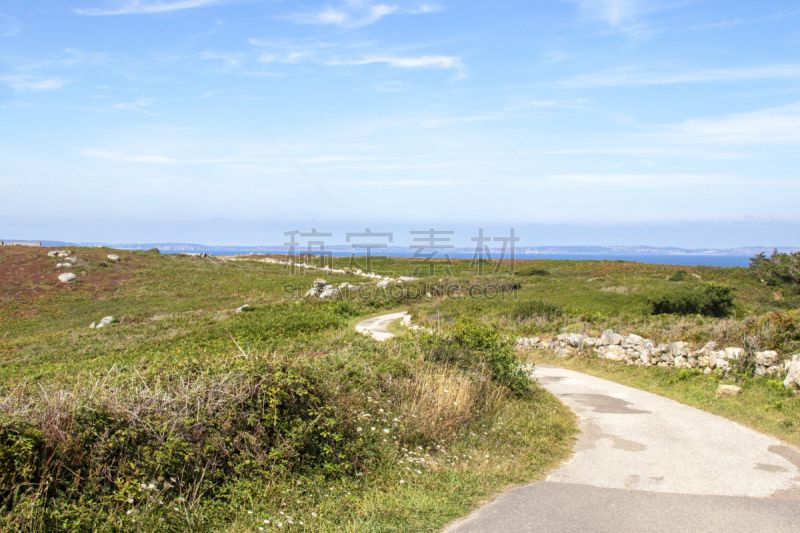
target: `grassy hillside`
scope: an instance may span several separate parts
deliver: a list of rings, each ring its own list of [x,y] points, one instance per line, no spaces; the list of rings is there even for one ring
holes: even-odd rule
[[[508,484],[532,480],[568,454],[574,419],[553,397],[519,377],[511,342],[496,326],[465,322],[457,336],[445,339],[424,334],[380,344],[352,331],[353,320],[413,302],[403,293],[340,302],[299,299],[318,273],[296,276],[276,265],[141,252],[121,252],[121,262],[108,261],[103,249],[75,249],[77,281],[68,285],[57,282],[57,261],[40,249],[0,248],[0,267],[10,275],[0,292],[0,501],[0,529],[7,531],[248,531],[282,527],[303,531],[435,531]],[[88,326],[111,314],[117,321],[98,330]],[[329,282],[358,281],[352,276],[325,274]],[[238,314],[234,310],[247,302],[252,310]]]

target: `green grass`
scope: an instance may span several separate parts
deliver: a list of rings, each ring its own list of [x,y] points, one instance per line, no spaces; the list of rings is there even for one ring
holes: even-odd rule
[[[281,521],[299,531],[435,531],[506,486],[536,479],[567,455],[575,423],[571,413],[539,387],[509,388],[507,340],[500,342],[496,365],[471,343],[469,328],[448,348],[455,361],[431,359],[425,339],[412,335],[382,345],[352,331],[353,324],[364,317],[387,313],[414,303],[401,294],[343,302],[300,299],[319,273],[292,276],[279,266],[249,261],[233,262],[142,252],[123,252],[120,264],[105,261],[106,250],[77,249],[79,281],[66,286],[52,280],[58,273],[40,249],[0,256],[3,265],[22,265],[21,272],[0,294],[3,334],[0,343],[0,474],[0,529],[12,531],[258,531],[264,520]],[[368,283],[359,277],[323,274],[329,282]],[[110,314],[120,321],[98,330],[87,326]],[[475,324],[481,339],[501,339],[500,332]],[[246,302],[253,310],[237,314],[233,310]]]
[[[722,379],[690,369],[676,369],[656,367],[641,367],[577,355],[565,358],[560,358],[546,352],[532,351],[529,357],[530,361],[537,364],[549,364],[585,373],[660,395],[737,422],[795,445],[800,445],[800,396],[786,391],[782,382],[772,379],[755,379],[748,377]],[[736,384],[744,390],[738,396],[716,397],[716,391],[720,383]]]

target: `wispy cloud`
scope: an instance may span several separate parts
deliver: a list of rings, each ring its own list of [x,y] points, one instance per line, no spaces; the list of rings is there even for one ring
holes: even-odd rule
[[[168,157],[158,156],[134,156],[118,153],[120,152],[111,152],[93,149],[81,150],[81,154],[86,157],[91,157],[129,163],[173,163],[176,161]]]
[[[377,181],[362,181],[358,184],[365,185],[377,186],[396,187],[424,187],[447,186],[456,185],[455,181],[451,180],[428,180],[421,179],[417,180],[399,180]]]
[[[19,22],[14,17],[4,14],[0,14],[0,36],[5,37],[11,37],[17,34],[21,31],[21,26]]]
[[[74,9],[75,13],[88,16],[105,16],[138,14],[148,14],[168,12],[209,6],[227,3],[231,0],[156,0],[152,1],[142,0],[130,0],[123,2],[116,2],[111,6],[103,8],[80,8]]]
[[[721,68],[668,73],[648,71],[634,66],[624,66],[572,77],[562,81],[560,85],[572,88],[583,88],[629,86],[644,86],[686,83],[716,82],[767,79],[791,79],[800,78],[800,64],[787,64],[736,68]]]
[[[642,12],[642,7],[639,0],[569,0],[572,2],[578,4],[584,14],[589,17],[601,20],[612,26],[619,28],[625,28],[635,22]]]
[[[560,184],[589,185],[619,185],[649,187],[656,186],[672,186],[676,184],[723,183],[730,183],[737,178],[735,176],[718,174],[587,174],[559,174],[548,176],[549,180]]]
[[[677,143],[686,143],[694,145],[702,143],[731,144],[739,145],[744,144],[751,145],[755,144],[800,145],[800,102],[793,104],[751,112],[731,114],[720,118],[693,119],[668,127],[663,136]]]
[[[329,24],[351,28],[363,27],[374,23],[389,15],[396,14],[414,14],[434,12],[440,9],[436,4],[424,4],[411,8],[403,8],[399,6],[373,2],[368,0],[348,0],[336,8],[328,6],[318,10],[296,13],[289,18],[295,22],[307,24]]]
[[[44,78],[28,75],[7,75],[0,74],[0,82],[15,90],[52,90],[61,88],[68,82],[59,78]]]
[[[138,98],[131,102],[114,104],[113,108],[125,111],[130,111],[153,116],[162,116],[148,109],[153,103],[155,99],[149,98]]]

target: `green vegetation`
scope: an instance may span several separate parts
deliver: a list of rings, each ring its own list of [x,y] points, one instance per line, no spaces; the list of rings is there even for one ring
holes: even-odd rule
[[[300,531],[436,531],[506,485],[533,480],[567,455],[574,424],[571,414],[552,397],[521,375],[510,340],[496,327],[482,321],[460,323],[445,341],[423,333],[379,344],[352,331],[352,321],[412,303],[414,291],[377,292],[350,300],[326,301],[300,299],[318,273],[292,276],[279,266],[247,261],[235,262],[127,251],[119,264],[105,261],[105,250],[77,249],[79,280],[69,286],[52,281],[58,273],[42,250],[17,250],[0,258],[18,276],[0,290],[3,333],[0,342],[0,529],[7,531],[253,531],[280,525]],[[111,314],[119,320],[100,330],[87,325]],[[330,283],[363,281],[351,276],[325,274]],[[447,346],[452,358],[435,356],[436,345]],[[452,290],[443,284],[431,290],[443,295]],[[249,312],[233,312],[245,302],[252,306]]]
[[[800,282],[800,252],[788,254],[784,253],[780,253],[776,250],[769,258],[763,253],[759,254],[751,259],[751,269],[755,270],[760,277],[772,286],[781,285],[788,286],[794,289]]]

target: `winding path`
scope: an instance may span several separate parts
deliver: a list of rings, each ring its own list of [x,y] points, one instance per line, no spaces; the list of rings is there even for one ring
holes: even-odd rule
[[[379,341],[384,341],[394,336],[394,334],[388,331],[388,324],[405,316],[409,313],[403,312],[397,313],[389,314],[371,318],[361,321],[355,326],[355,330],[360,333],[369,334],[375,339]]]
[[[787,532],[800,531],[800,450],[730,421],[663,397],[576,372],[544,365],[536,365],[536,379],[578,415],[580,431],[574,456],[543,481],[509,490],[462,521],[448,527],[446,533],[573,532]]]
[[[731,421],[662,397],[588,375],[546,365],[536,365],[536,379],[578,415],[580,430],[573,457],[542,481],[508,490],[495,500],[444,530],[448,533],[611,532],[800,532],[800,450]],[[385,326],[405,313],[397,313],[362,321],[359,325],[381,340],[391,337]]]

